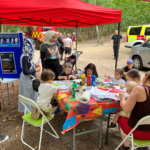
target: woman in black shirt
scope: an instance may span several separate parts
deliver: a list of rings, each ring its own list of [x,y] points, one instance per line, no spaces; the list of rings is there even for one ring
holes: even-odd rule
[[[43,70],[50,69],[55,73],[55,80],[58,80],[58,76],[59,76],[61,72],[59,60],[59,50],[58,52],[59,46],[60,46],[58,42],[56,42],[57,38],[56,32],[54,31],[47,31],[44,37],[44,41],[42,45],[41,46],[41,50],[40,48],[41,53],[41,57]]]

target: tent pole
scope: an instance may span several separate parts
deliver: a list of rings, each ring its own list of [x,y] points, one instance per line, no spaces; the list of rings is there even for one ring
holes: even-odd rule
[[[2,32],[2,28],[1,25],[2,25],[0,20],[0,32]]]
[[[78,25],[78,21],[76,21],[76,53],[77,51],[77,35]],[[76,61],[75,68],[75,72],[77,75],[77,63]]]
[[[120,40],[120,21],[118,24],[118,36],[117,49],[117,53],[115,65],[115,69],[117,69],[117,64],[119,51],[120,43],[119,44]]]

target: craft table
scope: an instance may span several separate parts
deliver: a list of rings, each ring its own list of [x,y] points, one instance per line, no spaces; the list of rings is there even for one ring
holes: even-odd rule
[[[71,96],[68,95],[68,92],[64,92],[62,93],[57,93],[56,97],[58,101],[58,102],[63,109],[64,111],[68,113],[67,116],[66,120],[63,126],[63,130],[62,132],[64,133],[69,130],[72,129],[73,129],[73,150],[75,150],[75,137],[79,135],[88,133],[96,131],[100,131],[100,139],[99,148],[101,148],[102,127],[102,122],[103,116],[119,110],[120,108],[120,104],[118,101],[112,100],[114,101],[104,102],[98,102],[96,101],[92,98],[90,98],[90,102],[87,104],[82,104],[78,102],[80,101],[76,101],[76,99]],[[75,127],[80,123],[86,121],[92,120],[97,117],[101,117],[101,124],[100,128],[92,130],[79,133],[75,133]]]
[[[7,95],[8,99],[9,110],[10,116],[11,114],[11,113],[16,111],[18,110],[12,111],[11,112],[10,100],[9,91],[8,84],[11,83],[12,83],[13,91],[13,95],[14,93],[14,82],[16,82],[20,79],[19,78],[15,79],[8,78],[7,80],[7,78],[3,78],[3,81],[1,78],[0,81],[2,84],[6,84],[7,92],[7,94],[4,94],[0,95],[2,98],[3,95]]]

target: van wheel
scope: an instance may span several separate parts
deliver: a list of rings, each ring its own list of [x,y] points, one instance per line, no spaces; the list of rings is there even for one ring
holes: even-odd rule
[[[137,66],[139,70],[143,69],[143,64],[141,58],[138,56],[136,56],[133,58],[135,66]]]

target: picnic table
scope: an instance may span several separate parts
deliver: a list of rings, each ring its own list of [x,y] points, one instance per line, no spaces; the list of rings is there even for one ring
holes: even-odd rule
[[[100,130],[100,139],[99,148],[101,148],[102,129],[102,122],[103,116],[120,110],[120,105],[119,101],[115,100],[102,102],[98,102],[96,101],[91,97],[89,102],[86,104],[81,103],[74,98],[73,99],[72,95],[68,95],[68,92],[59,92],[61,93],[57,93],[56,97],[58,101],[59,104],[66,113],[67,111],[67,117],[65,122],[63,126],[63,130],[62,132],[63,134],[68,131],[72,129],[73,129],[73,150],[75,150],[75,137],[78,135],[84,134]],[[85,121],[93,120],[95,118],[99,118],[97,117],[101,117],[101,123],[100,128],[92,130],[79,133],[75,133],[75,129],[78,124]],[[105,91],[110,89],[102,89],[105,90]]]

